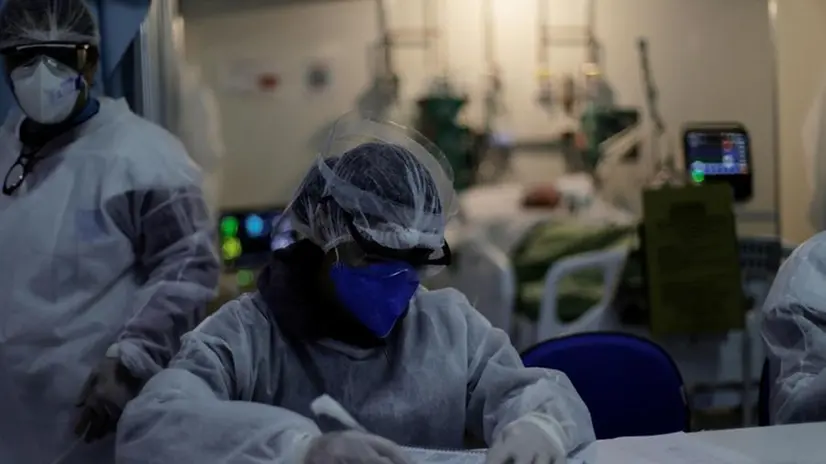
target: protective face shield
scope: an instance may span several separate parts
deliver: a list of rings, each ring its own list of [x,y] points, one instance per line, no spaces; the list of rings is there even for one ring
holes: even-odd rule
[[[405,315],[411,299],[420,285],[419,269],[432,269],[436,266],[445,266],[451,263],[452,258],[450,249],[447,243],[443,243],[440,256],[434,258],[430,249],[422,247],[404,250],[390,248],[367,239],[355,226],[351,215],[345,214],[351,240],[339,244],[334,250],[337,259],[330,271],[330,276],[338,301],[369,330],[379,338],[386,338],[398,322]]]
[[[297,191],[287,212],[296,230],[326,251],[334,250],[338,255],[354,248],[367,260],[363,263],[354,263],[350,256],[339,256],[330,273],[339,300],[367,327],[380,338],[386,336],[404,313],[419,284],[419,276],[449,264],[452,256],[443,236],[447,222],[456,211],[452,172],[443,154],[425,139],[413,131],[385,121],[349,114],[336,123],[318,159]]]
[[[430,250],[430,257],[435,259],[443,254],[445,226],[457,210],[452,169],[439,149],[418,133],[393,123],[351,113],[344,116],[335,123],[319,156],[295,194],[288,209],[297,230],[327,251],[338,245],[364,238],[363,242],[379,245],[388,251]]]
[[[367,239],[355,226],[351,215],[345,214],[351,240],[341,243],[334,249],[336,260],[330,271],[330,278],[338,301],[365,327],[378,338],[386,338],[398,322],[405,315],[411,299],[420,285],[419,270],[450,264],[452,258],[450,249],[447,243],[443,243],[440,256],[431,258],[432,250],[421,247],[404,250],[390,248]]]

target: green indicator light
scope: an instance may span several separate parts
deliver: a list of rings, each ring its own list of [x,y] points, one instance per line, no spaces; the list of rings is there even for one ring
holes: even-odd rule
[[[243,270],[238,272],[236,276],[237,284],[240,288],[245,288],[249,286],[253,283],[254,279],[254,275],[252,271],[247,270]]]
[[[222,253],[224,260],[232,260],[237,258],[241,255],[242,251],[240,240],[236,238],[228,238],[223,241],[222,246]]]
[[[238,219],[232,216],[222,218],[220,225],[220,228],[222,236],[227,237],[234,237],[237,235],[239,228],[239,223]]]
[[[705,176],[703,172],[701,171],[693,171],[691,175],[692,175],[692,180],[696,183],[702,183],[704,180]]]

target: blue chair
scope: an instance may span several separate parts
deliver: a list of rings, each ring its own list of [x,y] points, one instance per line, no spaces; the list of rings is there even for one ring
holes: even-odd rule
[[[522,355],[525,366],[549,368],[562,371],[568,376],[590,411],[597,439],[608,439],[625,436],[645,436],[687,431],[690,427],[690,412],[686,399],[683,380],[678,368],[668,353],[652,341],[629,334],[608,332],[590,332],[574,334],[542,342],[527,350]]]
[[[758,400],[758,426],[766,426],[770,425],[770,394],[771,382],[769,361],[767,358],[763,364],[760,378]]]

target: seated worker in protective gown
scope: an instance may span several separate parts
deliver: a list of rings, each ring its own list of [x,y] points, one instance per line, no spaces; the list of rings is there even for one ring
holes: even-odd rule
[[[449,262],[450,253],[444,238],[445,225],[453,210],[452,174],[437,149],[397,126],[351,116],[338,121],[322,154],[295,193],[288,215],[304,238],[287,249],[276,251],[258,281],[258,290],[228,303],[182,339],[182,349],[167,369],[155,376],[128,406],[118,427],[118,463],[387,463],[409,462],[400,445],[462,449],[466,431],[488,443],[488,464],[563,463],[570,452],[595,438],[589,412],[566,376],[558,371],[525,367],[504,331],[492,327],[456,289],[429,291],[419,285],[420,275]],[[325,393],[341,404],[369,432],[325,430],[309,408],[314,399]]]
[[[770,421],[775,424],[826,421],[826,232],[822,232],[808,240],[795,250],[779,271],[763,309],[763,337],[767,344],[771,379],[770,394]]]

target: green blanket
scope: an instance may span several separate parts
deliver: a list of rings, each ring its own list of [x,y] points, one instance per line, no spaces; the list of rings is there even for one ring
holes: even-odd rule
[[[551,266],[560,259],[583,253],[604,250],[619,247],[627,247],[633,249],[638,246],[637,226],[608,226],[596,227],[575,222],[546,222],[536,226],[528,232],[513,252],[512,258],[517,280],[517,292],[516,313],[532,321],[537,320],[543,294],[545,277]],[[600,301],[604,287],[602,271],[597,269],[580,271],[563,278],[561,282],[558,303],[558,311],[562,322],[572,322]],[[641,286],[642,278],[640,264],[631,258],[626,264],[623,276],[623,285]]]

